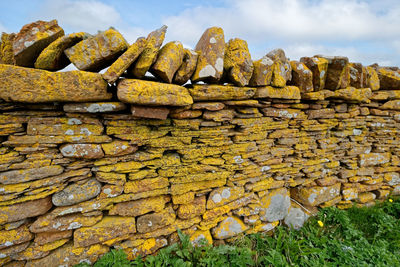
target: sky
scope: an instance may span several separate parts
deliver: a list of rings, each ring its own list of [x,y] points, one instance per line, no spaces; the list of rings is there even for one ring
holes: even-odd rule
[[[188,0],[184,1],[168,0],[116,0],[112,1],[98,0],[1,0],[0,32],[18,32],[22,26],[33,21],[57,19],[61,27],[68,33],[84,31],[93,34],[100,30],[104,30],[112,26],[121,32],[129,43],[164,25],[168,26],[165,42],[177,40],[182,42],[186,48],[194,48],[202,33],[209,27],[218,26],[224,29],[226,42],[232,38],[240,38],[247,41],[253,59],[257,60],[275,48],[282,48],[291,60],[297,60],[303,56],[312,56],[318,54],[333,56],[347,56],[351,62],[360,62],[366,65],[377,63],[383,66],[400,66],[400,0],[394,0],[259,0]]]

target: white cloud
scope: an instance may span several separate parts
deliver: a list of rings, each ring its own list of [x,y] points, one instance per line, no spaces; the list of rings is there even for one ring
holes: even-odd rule
[[[352,60],[369,64],[376,61],[380,63],[395,63],[400,64],[400,58],[387,53],[394,48],[390,44],[400,40],[400,32],[397,28],[400,24],[400,2],[393,0],[374,1],[346,0],[338,0],[334,1],[326,0],[319,1],[305,0],[285,0],[281,1],[269,0],[234,0],[230,1],[226,0],[226,6],[217,8],[200,6],[187,9],[177,15],[164,18],[163,23],[169,26],[167,40],[179,40],[194,47],[203,31],[210,26],[219,26],[223,28],[227,39],[237,37],[245,39],[251,47],[278,45],[287,50],[288,55],[293,58],[321,53],[329,54],[336,53],[347,56]],[[380,43],[381,51],[368,51],[368,46],[374,47],[373,43]],[[259,48],[255,55],[260,56]],[[296,48],[295,43],[301,45]]]
[[[51,0],[46,2],[42,8],[42,12],[39,15],[41,19],[51,19],[56,18],[61,26],[72,31],[86,31],[91,33],[95,33],[99,30],[105,30],[111,26],[116,26],[121,21],[120,14],[111,6],[95,0]]]

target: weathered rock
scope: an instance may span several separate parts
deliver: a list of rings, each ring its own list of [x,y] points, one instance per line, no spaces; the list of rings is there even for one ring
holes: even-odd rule
[[[42,245],[53,242],[59,240],[69,238],[72,236],[72,230],[66,230],[68,231],[49,232],[36,233],[34,242],[38,244],[38,245]]]
[[[203,109],[207,110],[214,111],[222,110],[225,106],[223,103],[219,102],[197,102],[199,103],[195,103],[192,105],[192,109]]]
[[[15,39],[15,35],[14,33],[8,34],[3,32],[1,36],[0,51],[0,64],[6,64],[15,65],[15,62],[13,50],[13,40]]]
[[[174,222],[176,217],[175,213],[172,208],[169,207],[162,212],[149,214],[144,215],[137,218],[137,229],[138,233],[147,233],[164,227],[170,225]]]
[[[146,73],[150,68],[152,64],[156,61],[157,54],[164,40],[166,31],[168,26],[164,25],[162,27],[152,32],[147,36],[146,41],[146,45],[144,49],[135,63],[131,67],[128,71],[128,73],[133,75],[134,77],[139,79],[144,77]]]
[[[118,102],[99,102],[95,103],[73,103],[65,104],[62,109],[66,112],[77,113],[99,113],[114,112],[121,111],[127,109],[127,107],[124,103]]]
[[[213,243],[212,235],[211,234],[209,230],[197,230],[190,236],[190,240],[192,243],[192,244],[196,246],[202,244],[203,240],[207,241],[208,244],[212,245]]]
[[[136,217],[137,216],[143,215],[150,212],[159,212],[163,211],[166,202],[169,198],[162,196],[155,197],[126,202],[118,203],[109,210],[109,215],[132,216]]]
[[[328,66],[328,60],[323,58],[317,57],[301,57],[300,62],[304,63],[311,71],[313,75],[313,81],[314,91],[319,91],[324,89],[325,87],[326,78]]]
[[[301,228],[307,220],[310,217],[299,207],[291,207],[287,215],[284,219],[284,223],[291,228],[297,230]]]
[[[124,191],[126,193],[138,193],[156,189],[168,187],[169,183],[167,178],[159,177],[154,178],[142,179],[138,180],[130,181],[125,184]]]
[[[359,154],[359,163],[360,167],[368,166],[372,166],[381,165],[389,162],[391,157],[391,154],[389,153],[370,153],[368,154]]]
[[[82,159],[96,159],[104,157],[104,153],[102,150],[101,146],[98,144],[65,144],[60,147],[60,151],[64,157],[68,157]]]
[[[116,140],[110,143],[101,144],[101,146],[105,154],[105,155],[120,156],[133,153],[133,152],[137,151],[138,147],[130,144],[128,141],[124,141]]]
[[[35,62],[37,58],[44,48],[45,48],[51,43],[58,38],[64,35],[63,28],[59,27],[57,21],[53,20],[48,22],[39,20],[30,24],[24,25],[13,41],[13,51],[16,65],[20,66],[29,67],[33,67]]]
[[[16,170],[13,170],[0,173],[0,184],[13,184],[30,181],[41,179],[48,177],[57,175],[63,173],[63,167],[58,165],[54,165],[50,166],[47,166],[36,168]]]
[[[106,246],[100,245],[96,245],[85,247],[74,247],[72,242],[64,245],[52,251],[49,255],[37,260],[28,261],[25,266],[29,267],[42,266],[62,266],[71,267],[76,265],[82,262],[90,263],[91,264],[97,261],[100,256],[108,252],[109,248]]]
[[[275,87],[283,87],[285,86],[287,81],[291,80],[292,71],[290,63],[282,49],[275,49],[270,52],[267,55],[274,63],[272,67],[273,72],[272,76],[271,85]]]
[[[379,68],[378,70],[378,74],[380,86],[381,89],[388,90],[399,90],[400,88],[400,73],[393,70],[391,70],[387,68]]]
[[[238,38],[236,38],[228,41],[225,48],[224,63],[224,71],[228,79],[233,83],[238,86],[244,86],[248,85],[253,72],[253,64],[250,53],[248,47],[247,42]]]
[[[12,205],[0,207],[0,225],[8,222],[12,222],[44,214],[52,207],[51,197],[47,197],[41,199],[30,201]]]
[[[272,222],[284,219],[288,215],[288,211],[290,207],[290,196],[289,191],[285,188],[271,190],[264,196],[260,200],[261,207],[260,210],[260,220]]]
[[[338,183],[332,186],[324,187],[317,187],[319,186],[311,187],[298,187],[290,189],[290,194],[292,198],[305,205],[313,206],[317,206],[322,203],[333,199],[340,194],[340,189],[341,185],[342,184]]]
[[[105,216],[101,221],[94,225],[89,227],[84,227],[77,229],[74,233],[74,245],[77,247],[84,247],[95,244],[99,243],[124,235],[134,233],[136,232],[136,228],[135,217]]]
[[[191,95],[194,101],[216,101],[231,100],[248,99],[255,95],[256,88],[244,87],[240,87],[225,85],[212,85],[203,84],[199,85],[193,85],[193,88],[188,88]]]
[[[138,58],[145,48],[146,44],[146,38],[140,37],[109,67],[103,75],[103,77],[107,82],[111,84],[115,83],[118,79],[134,62]]]
[[[363,88],[368,86],[367,83],[367,69],[364,67],[363,67],[361,63],[349,63],[350,79],[350,86],[352,87],[359,88]]]
[[[196,68],[198,58],[199,54],[194,51],[189,49],[184,48],[184,54],[183,61],[181,65],[175,74],[174,78],[173,79],[173,83],[181,85],[185,84],[190,78],[193,74]]]
[[[30,244],[30,242],[26,242],[20,244],[5,248],[0,250],[0,259],[7,260],[7,259],[11,260],[11,256],[12,258],[14,255],[27,249]],[[0,262],[3,266],[10,267],[23,267],[25,266],[23,261],[19,261],[19,262],[14,261],[5,265],[2,264],[5,262]],[[18,264],[18,263],[22,263],[23,264]]]
[[[42,51],[36,60],[34,66],[35,68],[53,71],[61,70],[67,66],[71,63],[64,53],[65,50],[73,46],[84,39],[89,37],[90,35],[84,32],[77,33],[73,33],[66,36],[60,37],[53,42]]]
[[[193,100],[186,88],[181,86],[156,82],[132,79],[126,79],[119,82],[117,87],[118,89],[118,97],[122,102],[140,105],[157,105],[180,106],[184,106],[192,104]]]
[[[0,98],[6,101],[32,103],[55,102],[68,102],[73,101],[77,102],[98,101],[111,99],[112,95],[107,92],[107,83],[102,79],[100,74],[76,71],[62,72],[50,72],[42,70],[32,69],[8,65],[0,65]]]
[[[277,88],[270,86],[267,86],[263,87],[259,87],[255,93],[254,97],[257,98],[269,98],[288,99],[301,99],[300,90],[297,86],[286,86],[282,88]]]
[[[253,61],[253,73],[249,82],[250,87],[251,86],[267,86],[271,84],[272,77],[273,73],[273,60],[268,57],[269,56],[265,56],[260,59],[256,61]]]
[[[225,239],[233,237],[243,232],[249,228],[242,222],[242,220],[236,217],[230,216],[219,223],[219,225],[212,230],[212,233],[215,239]]]
[[[150,69],[150,72],[165,82],[171,83],[175,74],[181,65],[183,61],[184,56],[184,52],[183,45],[177,41],[173,41],[175,42],[170,42],[166,44],[162,47],[158,53],[157,59]]]
[[[367,82],[366,87],[370,88],[373,91],[379,90],[380,86],[380,80],[378,74],[378,73],[373,67],[369,66],[367,68],[366,66],[367,78]]]
[[[39,217],[33,222],[29,229],[32,232],[36,234],[40,233],[64,231],[78,229],[78,228],[91,226],[95,224],[101,220],[103,216],[101,213],[99,215],[87,216],[83,215],[80,213],[69,214],[69,215],[54,217],[51,213]]]
[[[196,68],[194,73],[191,79],[194,82],[202,81],[211,82],[216,82],[220,80],[223,74],[224,62],[225,44],[224,33],[222,29],[217,27],[211,27],[206,30],[201,37],[196,46],[195,50],[199,55]]]
[[[332,57],[316,56],[328,60],[328,67],[326,76],[325,87],[326,89],[335,90],[348,87],[350,84],[350,74],[349,61],[347,57],[340,57],[338,56]]]
[[[368,103],[370,102],[369,98],[372,96],[372,92],[370,88],[359,88],[359,89],[352,87],[348,87],[344,89],[339,89],[334,92],[334,95],[330,96],[333,98],[344,99],[342,100],[361,102]]]
[[[124,52],[128,48],[128,44],[121,34],[116,30],[112,28],[105,31],[100,32],[94,36],[86,39],[65,50],[65,53],[68,58],[79,70],[92,71],[97,72],[107,67]]]
[[[326,108],[328,109],[307,110],[306,112],[309,120],[316,119],[331,119],[335,117],[335,113],[334,109]]]
[[[292,78],[290,84],[297,86],[300,90],[302,92],[309,92],[313,91],[313,75],[309,68],[303,63],[302,62],[294,61],[290,61],[291,66],[292,70]]]
[[[203,114],[203,118],[207,120],[212,120],[216,122],[230,121],[233,119],[235,114],[233,110],[221,110],[219,111],[205,111]]]
[[[240,198],[244,196],[244,188],[242,187],[223,187],[215,189],[214,190],[210,192],[207,202],[207,209],[212,209],[226,204]]]
[[[13,246],[19,244],[24,243],[32,239],[33,239],[33,235],[29,232],[29,229],[25,226],[21,226],[21,227],[9,231],[1,230],[0,233],[0,249]]]
[[[90,179],[83,183],[75,183],[71,184],[65,188],[61,191],[56,193],[52,196],[52,201],[55,206],[66,206],[71,205],[85,201],[93,198],[100,194],[101,188],[101,184],[95,179]]]
[[[132,105],[131,108],[131,112],[134,117],[143,118],[159,119],[163,120],[167,119],[168,115],[170,111],[168,108],[164,107],[156,107],[140,106]]]
[[[206,200],[205,196],[201,196],[196,198],[195,198],[193,202],[192,203],[180,205],[177,211],[177,216],[182,219],[189,219],[203,214],[206,210]]]

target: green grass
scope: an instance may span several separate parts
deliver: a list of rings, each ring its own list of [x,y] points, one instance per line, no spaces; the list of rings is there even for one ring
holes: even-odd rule
[[[340,210],[336,208],[329,208],[323,209],[314,217],[309,220],[302,229],[295,231],[283,226],[275,228],[273,235],[255,234],[239,237],[232,244],[213,247],[205,244],[199,247],[193,247],[188,237],[179,231],[181,242],[160,250],[156,256],[149,256],[145,259],[139,258],[133,261],[128,261],[123,251],[112,250],[97,261],[94,265],[95,267],[122,266],[234,266],[368,266],[400,266],[400,199],[396,199],[392,202],[387,201],[368,208],[358,208],[354,207],[347,210]],[[323,227],[319,225],[318,221],[322,221]],[[89,266],[81,263],[80,267]]]

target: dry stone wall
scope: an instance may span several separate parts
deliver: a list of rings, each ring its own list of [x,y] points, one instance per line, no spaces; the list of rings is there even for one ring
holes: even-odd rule
[[[290,61],[281,49],[274,50],[258,60],[252,60],[245,40],[233,39],[225,43],[223,30],[216,27],[206,30],[193,51],[185,48],[178,41],[162,45],[167,30],[166,25],[129,45],[118,31],[112,28],[93,36],[85,33],[65,34],[55,21],[47,22],[39,21],[23,27],[19,34],[2,34],[0,49],[0,250],[0,263],[9,266],[71,266],[83,261],[92,263],[111,248],[123,248],[130,258],[151,254],[177,240],[177,228],[182,229],[195,244],[203,237],[210,243],[221,244],[240,234],[270,231],[280,223],[298,229],[317,207],[337,206],[345,209],[353,205],[369,205],[392,194],[400,194],[400,159],[399,155],[400,129],[400,73],[398,69],[374,65],[365,67],[358,63],[350,63],[346,57],[307,56],[298,61]],[[71,61],[80,71],[53,72],[67,66]],[[95,72],[108,67],[102,75]],[[149,70],[155,77],[144,76]]]

